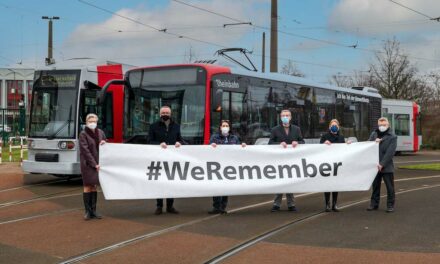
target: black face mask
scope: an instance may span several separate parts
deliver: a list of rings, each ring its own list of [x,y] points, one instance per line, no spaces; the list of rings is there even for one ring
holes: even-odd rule
[[[162,121],[165,121],[163,122],[170,120],[170,116],[168,115],[162,115],[161,117]]]

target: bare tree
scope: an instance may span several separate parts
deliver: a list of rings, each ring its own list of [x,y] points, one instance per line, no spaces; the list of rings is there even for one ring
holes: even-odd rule
[[[354,71],[352,75],[342,75],[340,74],[332,75],[330,79],[329,78],[329,83],[341,87],[346,87],[363,86],[373,87],[377,86],[375,80],[370,71],[364,72],[366,71]]]
[[[291,60],[288,60],[286,64],[282,66],[280,73],[283,74],[300,77],[305,77],[305,74],[300,71],[297,67],[295,63]]]
[[[407,55],[401,50],[399,41],[394,38],[385,42],[381,51],[376,52],[375,56],[376,62],[370,65],[371,71],[379,92],[384,98],[403,99],[420,101],[424,101],[429,95],[429,89],[424,80],[417,77],[417,68],[413,65],[411,63]]]
[[[440,102],[440,71],[433,71],[429,73],[427,77],[427,82],[431,88],[432,90],[432,100],[439,102]]]

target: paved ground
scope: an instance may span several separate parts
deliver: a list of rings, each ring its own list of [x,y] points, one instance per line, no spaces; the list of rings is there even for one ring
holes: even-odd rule
[[[211,198],[178,199],[175,204],[182,214],[154,216],[154,201],[105,201],[100,195],[97,209],[106,217],[102,220],[82,221],[82,190],[81,181],[77,179],[68,181],[46,175],[23,175],[18,164],[0,164],[0,263],[57,263],[65,261],[87,263],[204,263],[208,261],[230,263],[440,263],[440,172],[428,171],[396,170],[396,187],[397,197],[396,212],[389,214],[385,213],[383,203],[379,211],[365,212],[370,192],[352,192],[340,194],[340,206],[344,209],[339,213],[323,213],[323,194],[298,194],[296,200],[300,212],[293,213],[289,212],[270,213],[272,195],[230,197],[229,215],[213,216],[206,214],[211,205]],[[420,154],[395,157],[396,165],[440,161],[440,152],[425,152]],[[236,254],[223,255],[238,246]]]

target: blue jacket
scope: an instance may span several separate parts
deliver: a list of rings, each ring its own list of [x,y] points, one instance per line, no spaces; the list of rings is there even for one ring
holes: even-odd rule
[[[216,133],[212,135],[210,139],[210,144],[214,143],[219,144],[240,144],[240,141],[238,137],[234,135],[230,134],[226,137],[219,133]]]

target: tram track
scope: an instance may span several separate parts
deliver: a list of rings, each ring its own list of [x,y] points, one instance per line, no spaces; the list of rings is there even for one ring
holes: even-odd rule
[[[286,230],[299,224],[301,224],[327,214],[328,213],[324,211],[316,212],[295,220],[272,229],[265,232],[254,237],[231,248],[203,263],[208,264],[214,264],[219,263],[241,252],[242,251],[247,249],[266,239],[274,236]],[[394,193],[397,195],[417,191],[440,187],[440,183],[436,185],[426,186],[422,187],[414,188],[401,191]],[[364,203],[370,202],[370,199],[364,199],[348,203],[340,207],[340,209],[344,209]],[[387,196],[385,195],[381,195],[381,199]]]
[[[107,253],[126,246],[171,232],[192,225],[216,218],[219,215],[215,215],[194,220],[155,231],[151,232],[129,239],[101,248],[73,257],[61,262],[63,264],[77,263],[90,258]],[[263,240],[300,223],[302,223],[327,214],[323,211],[317,211],[295,220],[276,227],[243,242],[207,261],[204,263],[216,263],[233,255]],[[269,204],[274,201],[270,200],[229,210],[229,213],[233,213]],[[433,188],[440,187],[440,183],[436,185],[424,185],[420,187],[408,189],[404,189],[396,192],[396,195],[405,193]],[[425,179],[440,178],[440,175],[435,175],[433,176],[419,177],[399,179],[395,182],[404,181]],[[346,208],[370,201],[370,198],[358,200],[339,207],[342,209]],[[308,193],[304,194],[299,194],[294,197],[298,198],[322,193]],[[380,197],[384,197],[387,195],[383,195]]]
[[[59,179],[46,182],[39,183],[33,184],[28,184],[21,186],[14,187],[5,189],[0,189],[0,193],[23,189],[26,189],[39,186],[45,186],[57,183],[66,182],[68,182],[74,180],[79,179],[79,177],[76,177],[74,178]]]
[[[79,187],[75,187],[77,188],[71,188],[71,189],[53,193],[41,195],[32,198],[26,199],[18,200],[2,203],[0,203],[0,209],[7,207],[19,205],[36,201],[47,200],[51,199],[67,197],[72,195],[64,195],[66,194],[74,191],[78,191]],[[72,194],[74,195],[80,195],[83,193],[82,192],[80,193]]]

